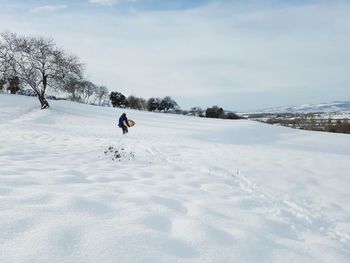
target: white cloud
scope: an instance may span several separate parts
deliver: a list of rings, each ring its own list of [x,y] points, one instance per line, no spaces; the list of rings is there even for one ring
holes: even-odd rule
[[[120,2],[118,1],[120,0],[89,0],[90,3],[94,4],[105,5],[110,5],[108,6],[114,5]]]
[[[63,10],[68,8],[68,6],[66,5],[44,5],[46,6],[42,6],[36,7],[30,10],[35,13],[48,12],[53,12]]]

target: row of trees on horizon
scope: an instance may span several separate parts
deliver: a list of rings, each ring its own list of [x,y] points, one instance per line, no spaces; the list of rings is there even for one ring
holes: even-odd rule
[[[110,101],[113,107],[118,107],[161,112],[170,112],[181,114],[188,114],[202,117],[235,119],[239,117],[233,113],[225,113],[225,111],[217,106],[203,110],[199,107],[194,107],[188,111],[181,110],[177,102],[168,96],[163,98],[153,97],[146,99],[132,95],[128,97],[119,92],[110,92],[106,86],[98,85],[92,82],[85,77],[84,66],[78,57],[57,46],[53,39],[49,38],[33,36],[21,36],[11,32],[5,31],[0,34],[0,91],[6,90],[13,94],[19,93],[25,95],[37,96],[42,110],[49,107],[49,103],[46,96],[47,90],[65,94],[68,99],[77,102],[102,106],[108,106]]]
[[[152,97],[147,100],[143,98],[132,95],[127,97],[123,94],[119,92],[111,92],[110,97],[111,102],[113,107],[128,108],[140,110],[157,111],[169,112],[171,110],[175,112],[180,110],[180,108],[176,101],[169,96],[163,97],[165,98]]]
[[[111,92],[110,97],[111,102],[113,107],[128,108],[140,110],[157,111],[169,112],[186,115],[211,118],[234,119],[241,119],[238,115],[232,112],[226,112],[221,108],[217,106],[210,107],[205,110],[199,107],[192,107],[189,111],[181,110],[176,101],[169,96],[162,98],[152,97],[147,100],[143,98],[132,95],[128,97],[119,92]]]

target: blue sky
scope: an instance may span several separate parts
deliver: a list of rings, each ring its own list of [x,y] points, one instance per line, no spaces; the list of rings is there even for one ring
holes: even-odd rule
[[[48,1],[40,0],[36,1],[0,0],[0,31],[7,29],[22,34],[43,35],[53,37],[60,46],[79,56],[86,65],[87,77],[98,84],[106,85],[110,90],[118,90],[127,95],[135,95],[145,97],[171,95],[184,108],[195,106],[206,107],[218,104],[226,109],[241,111],[296,104],[326,102],[336,100],[350,100],[350,1],[286,1],[270,0],[262,1],[252,0],[240,1],[180,0],[176,1],[136,0],[86,0],[74,1],[54,0]]]

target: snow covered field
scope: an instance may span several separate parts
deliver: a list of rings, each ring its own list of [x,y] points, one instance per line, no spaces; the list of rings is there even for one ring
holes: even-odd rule
[[[119,109],[95,107],[66,101],[51,101],[51,109],[40,111],[38,99],[16,95],[0,94],[0,263],[29,262],[92,262],[284,262],[350,262],[350,135],[311,132],[273,126],[251,121],[218,120],[125,110],[127,116],[137,122],[126,137],[116,125],[117,119],[123,111]],[[112,160],[113,155],[106,150],[110,147],[126,154],[121,161]]]

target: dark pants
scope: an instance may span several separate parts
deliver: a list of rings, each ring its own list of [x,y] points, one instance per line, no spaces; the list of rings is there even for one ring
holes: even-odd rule
[[[123,125],[121,128],[122,128],[123,134],[129,133],[128,132],[128,128],[127,127]]]

